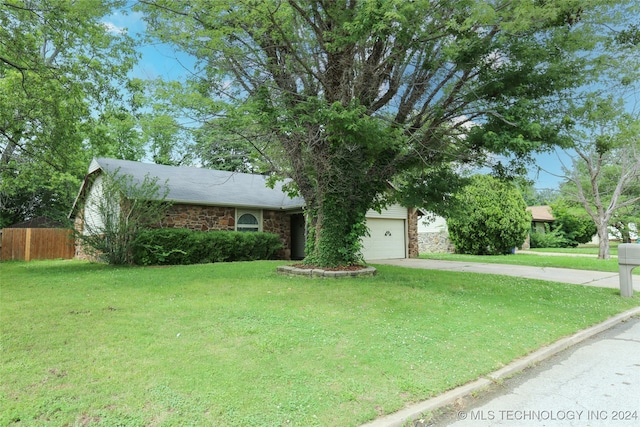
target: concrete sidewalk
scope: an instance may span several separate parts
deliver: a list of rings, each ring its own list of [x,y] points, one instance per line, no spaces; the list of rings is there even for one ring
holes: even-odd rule
[[[403,267],[464,272],[505,275],[557,282],[620,289],[618,273],[592,271],[547,267],[536,267],[515,265],[480,263],[422,259],[411,259],[371,260],[369,264],[379,264],[394,265]],[[640,276],[634,274],[634,291],[640,291]]]
[[[501,369],[436,397],[375,420],[361,427],[409,427],[445,426],[464,427],[497,426],[640,426],[640,319],[640,306],[596,325],[560,340],[513,362]],[[567,269],[418,259],[371,260],[370,264],[382,264],[416,268],[505,275],[591,286],[619,288],[619,274]],[[640,276],[635,275],[634,290],[640,292]]]

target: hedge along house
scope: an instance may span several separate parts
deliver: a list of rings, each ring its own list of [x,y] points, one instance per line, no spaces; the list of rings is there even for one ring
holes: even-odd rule
[[[77,229],[84,230],[84,221],[100,221],[92,216],[91,200],[100,194],[101,177],[102,171],[130,176],[134,183],[142,183],[146,177],[156,178],[159,185],[166,184],[168,191],[166,198],[172,204],[159,226],[170,228],[185,228],[197,231],[228,231],[271,232],[280,236],[284,249],[280,255],[282,259],[304,259],[305,238],[304,199],[290,196],[284,191],[282,182],[277,182],[273,188],[268,187],[266,176],[191,167],[178,167],[96,157],[91,163],[70,215],[75,216]],[[363,239],[363,255],[366,260],[418,257],[418,243],[417,232],[418,214],[416,209],[393,205],[379,213],[371,210],[366,215],[370,236]],[[84,253],[82,248],[76,248],[76,256],[82,258]]]

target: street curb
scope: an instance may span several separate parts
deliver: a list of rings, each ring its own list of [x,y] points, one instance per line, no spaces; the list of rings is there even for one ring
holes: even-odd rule
[[[362,427],[401,427],[409,425],[414,421],[419,420],[425,413],[434,411],[454,404],[458,401],[475,393],[481,392],[497,381],[503,380],[559,353],[632,317],[640,315],[640,307],[636,307],[608,319],[603,322],[578,332],[573,335],[566,337],[525,356],[496,371],[474,381],[446,392],[433,398],[418,403],[394,413],[381,417],[361,426]]]

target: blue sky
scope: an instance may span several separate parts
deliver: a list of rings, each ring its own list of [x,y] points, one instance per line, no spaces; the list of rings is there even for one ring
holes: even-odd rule
[[[142,42],[137,50],[141,54],[141,58],[139,62],[134,68],[131,74],[132,77],[144,79],[151,79],[162,78],[168,80],[179,79],[187,73],[185,66],[193,65],[193,59],[183,53],[177,52],[169,45],[161,43],[155,43],[151,44]],[[112,31],[117,32],[122,32],[126,31],[129,35],[139,40],[142,40],[142,36],[145,32],[145,25],[139,12],[134,12],[129,8],[125,13],[117,12],[106,18],[105,22]]]
[[[562,162],[567,166],[571,166],[571,160],[566,153],[560,152],[544,153],[536,155],[536,163],[540,169],[534,167],[529,173],[528,177],[535,182],[534,187],[539,190],[546,189],[558,189],[561,178],[556,175],[562,175]]]
[[[180,79],[188,73],[188,67],[193,66],[194,60],[187,55],[175,51],[170,45],[159,43],[153,44],[143,44],[138,49],[141,55],[141,59],[132,72],[130,76],[143,79],[151,79],[162,78],[166,80]],[[562,157],[566,164],[570,166],[570,160],[566,154],[561,151],[556,153],[544,153],[536,156],[537,164],[542,170],[535,166],[531,166],[528,177],[535,182],[534,187],[538,189],[557,189],[562,179],[558,177],[562,172],[561,163],[558,156]],[[127,31],[129,35],[139,38],[145,32],[145,26],[140,13],[129,10],[127,13],[118,12],[108,17],[105,22],[114,32]]]

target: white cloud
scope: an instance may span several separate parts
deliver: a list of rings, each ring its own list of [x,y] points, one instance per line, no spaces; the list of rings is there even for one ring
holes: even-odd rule
[[[114,24],[110,22],[103,22],[102,24],[106,29],[109,32],[115,34],[125,34],[127,33],[127,29],[123,27],[119,27]]]

